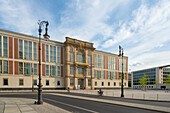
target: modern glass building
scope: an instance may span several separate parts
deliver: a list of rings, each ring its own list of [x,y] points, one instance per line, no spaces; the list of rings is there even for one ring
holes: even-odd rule
[[[64,89],[69,87],[71,89],[84,89],[107,88],[120,88],[121,86],[122,67],[121,66],[122,60],[115,54],[110,53],[96,50],[97,49],[93,47],[93,43],[86,42],[68,37],[66,37],[66,41],[64,43],[55,41],[42,39],[41,48],[41,67],[42,81],[43,89]],[[11,89],[31,89],[32,87],[37,88],[39,71],[39,39],[36,37],[4,30],[0,30],[0,90]],[[123,61],[124,67],[123,66],[124,74],[124,86],[128,88],[128,57],[125,56]]]

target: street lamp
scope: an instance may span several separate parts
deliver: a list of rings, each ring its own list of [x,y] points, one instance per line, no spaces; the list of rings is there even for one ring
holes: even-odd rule
[[[39,30],[38,28],[39,36],[39,78],[38,93],[38,101],[34,103],[39,104],[43,104],[42,97],[42,92],[41,77],[41,53],[40,55],[41,51],[41,35],[42,29],[41,28],[43,24],[46,24],[45,33],[44,35],[43,35],[46,40],[47,40],[51,37],[48,35],[48,28],[47,28],[49,24],[48,21],[39,21],[38,26],[39,24]]]
[[[119,44],[119,57],[121,57],[122,55],[122,76],[121,80],[122,78],[121,91],[121,97],[124,97],[123,86],[123,81],[124,77],[123,70],[123,53],[124,55],[123,50],[123,49]]]

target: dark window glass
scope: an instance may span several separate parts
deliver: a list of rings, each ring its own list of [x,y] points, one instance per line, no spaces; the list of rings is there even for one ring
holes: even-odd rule
[[[3,79],[3,85],[8,85],[8,79]]]

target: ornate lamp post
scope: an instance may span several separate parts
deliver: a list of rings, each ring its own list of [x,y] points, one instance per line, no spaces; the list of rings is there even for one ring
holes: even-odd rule
[[[39,33],[39,78],[38,93],[38,101],[34,103],[39,104],[43,104],[42,97],[42,92],[41,77],[41,53],[40,55],[41,51],[41,35],[42,29],[41,28],[43,24],[46,24],[45,33],[44,35],[43,35],[46,40],[47,40],[51,37],[48,35],[48,28],[47,28],[49,24],[48,21],[41,21],[38,23],[39,27],[38,31]]]
[[[122,57],[122,76],[121,80],[122,78],[121,91],[121,97],[124,97],[123,84],[124,75],[123,72],[123,56],[124,52],[123,54],[123,49],[119,44],[119,57]]]

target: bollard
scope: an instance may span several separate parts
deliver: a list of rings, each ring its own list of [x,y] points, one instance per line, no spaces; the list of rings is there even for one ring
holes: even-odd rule
[[[143,94],[143,101],[145,98],[145,94]]]
[[[157,102],[158,100],[158,93],[157,95]]]

